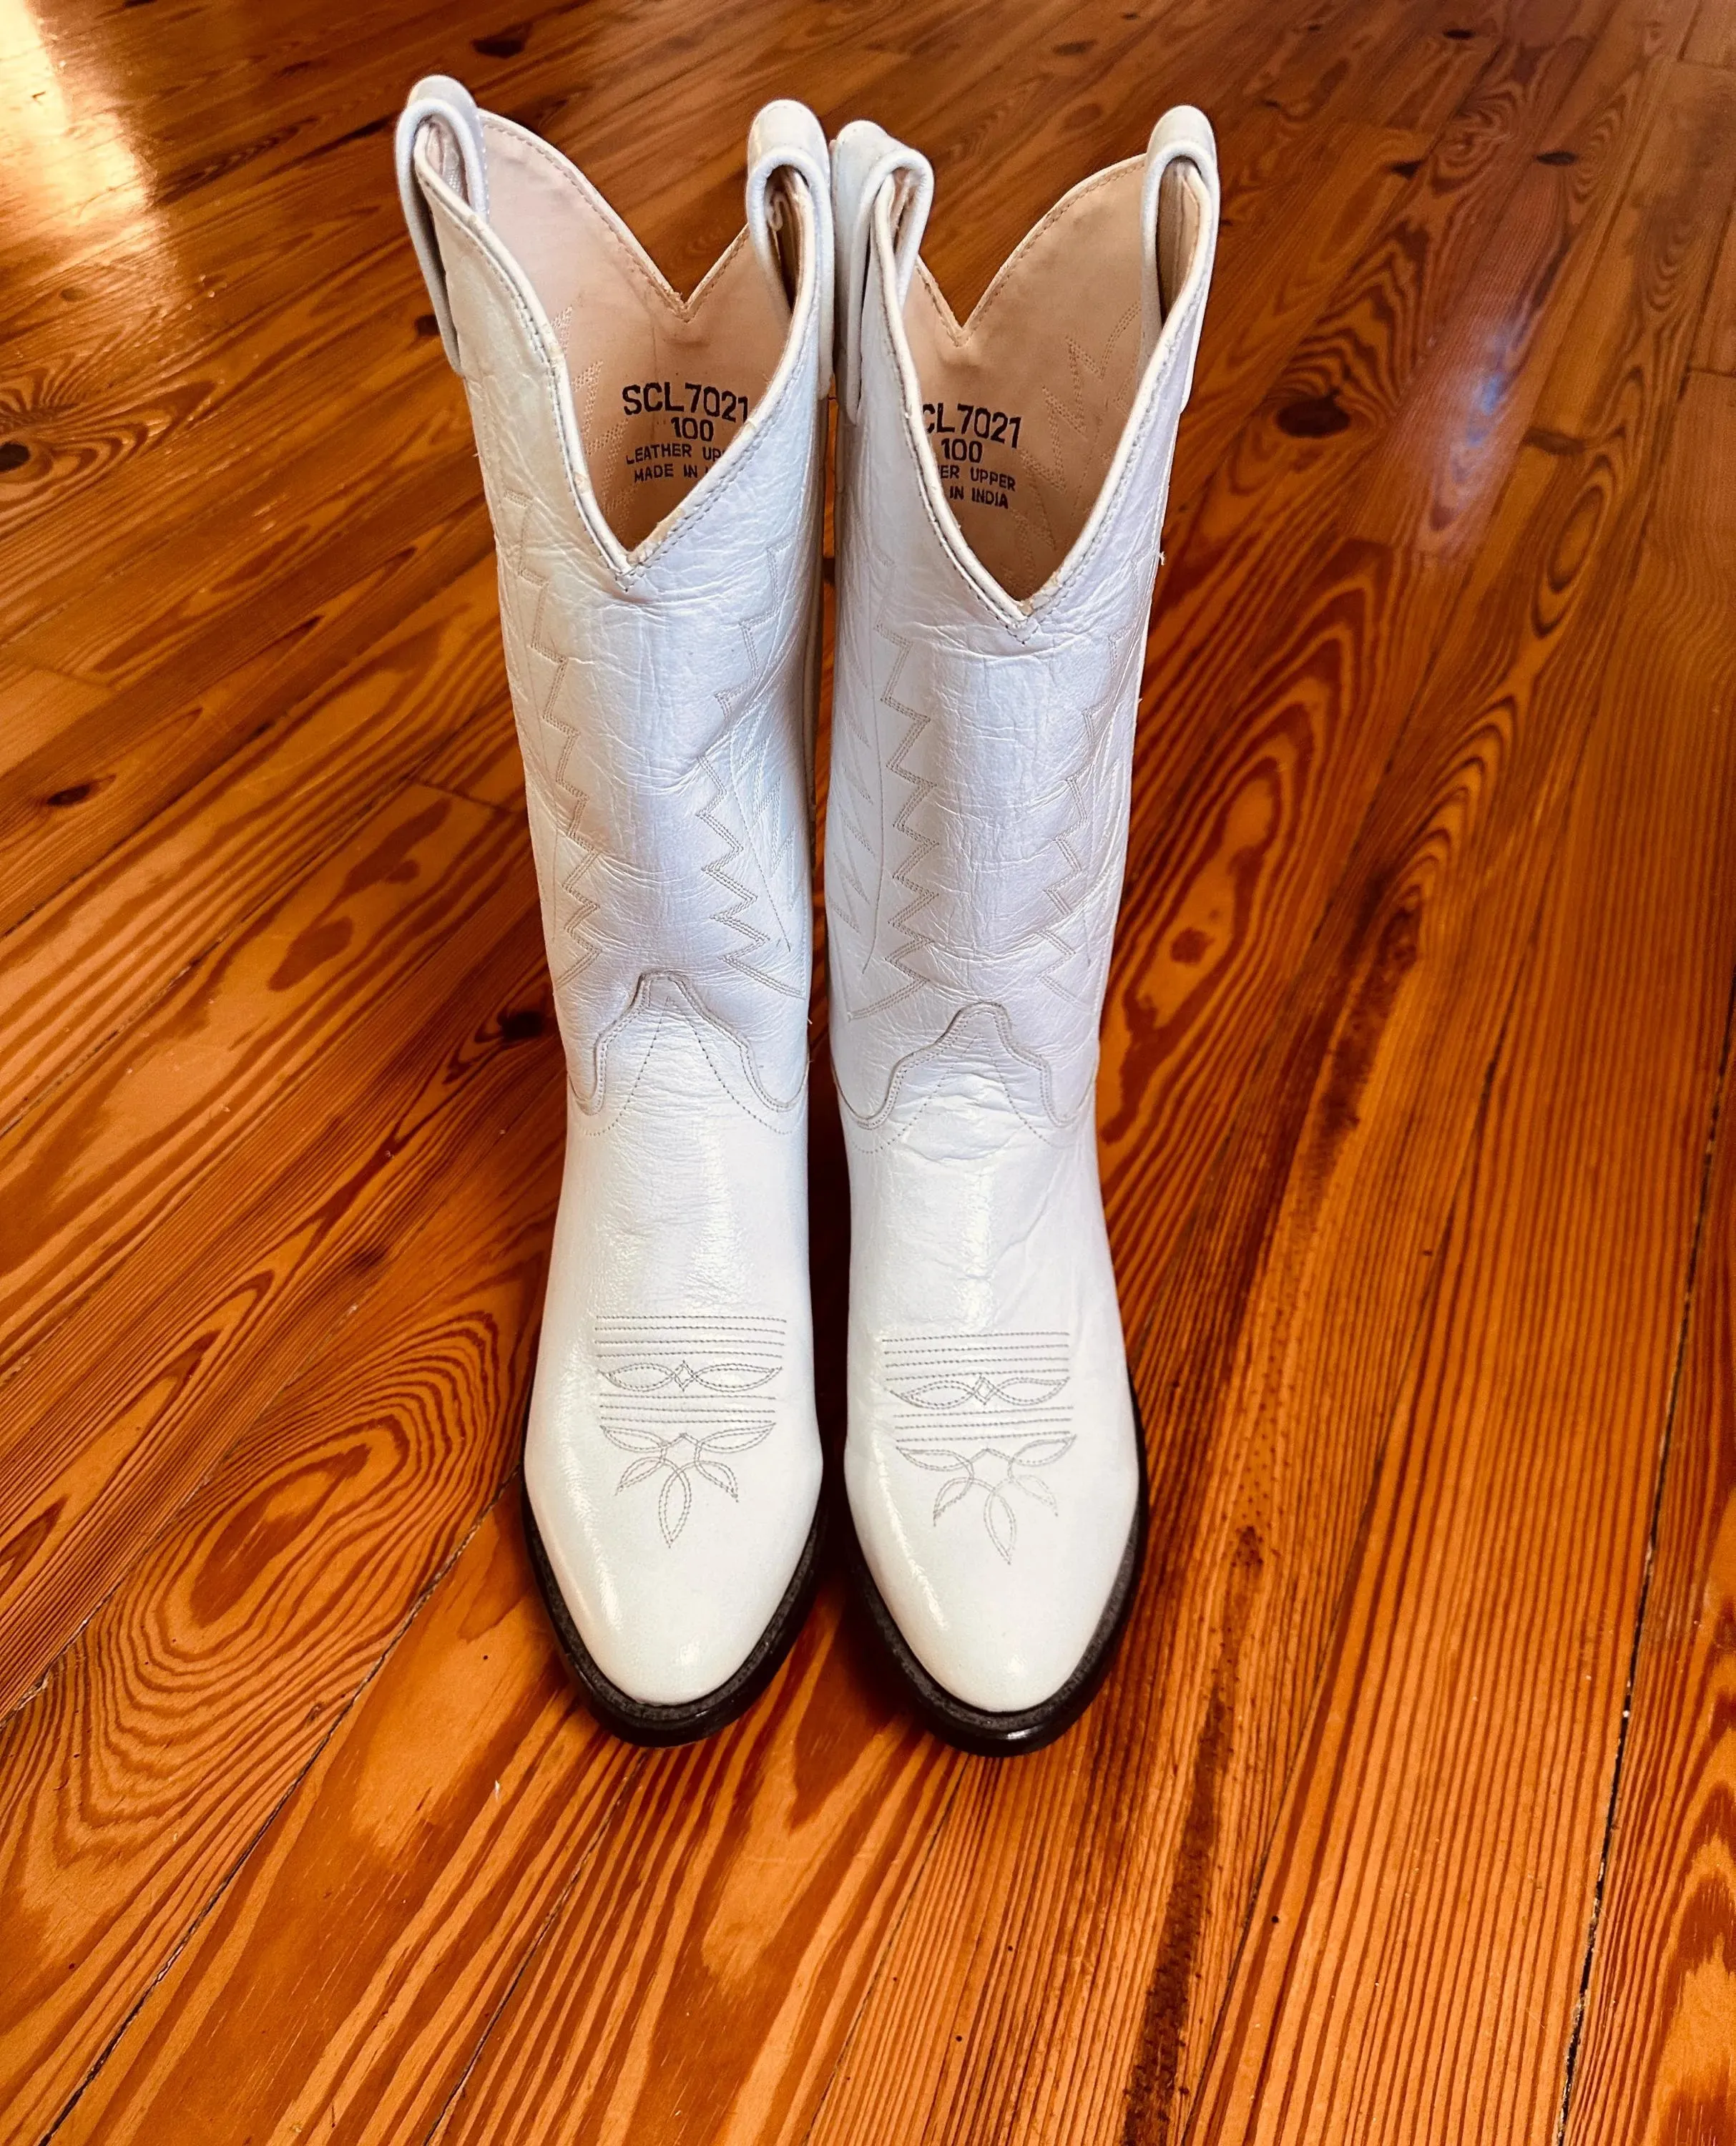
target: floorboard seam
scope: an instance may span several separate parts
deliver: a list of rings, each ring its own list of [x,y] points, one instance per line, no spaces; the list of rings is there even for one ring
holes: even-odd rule
[[[106,1032],[91,1049],[32,1096],[12,1118],[0,1121],[0,1141],[3,1141],[165,1001],[180,983],[267,911],[317,875],[367,821],[385,810],[406,791],[427,786],[412,771],[384,791],[295,877],[281,884],[192,957],[126,1021]],[[155,1215],[148,1228],[126,1250],[102,1268],[59,1308],[59,1316],[37,1333],[20,1355],[7,1355],[7,1339],[0,1335],[0,1393],[21,1373],[63,1322],[111,1280],[118,1264],[136,1257],[202,1185],[207,1172],[202,1169]],[[271,1121],[314,1069],[311,1063],[283,1087],[239,1145],[258,1137],[259,1127]],[[402,991],[433,954],[424,952],[391,990]],[[220,1152],[209,1166],[218,1167],[234,1147]],[[440,794],[476,806],[476,802],[442,791]]]
[[[161,1517],[160,1523],[141,1545],[133,1561],[87,1607],[76,1625],[44,1664],[36,1681],[8,1704],[0,1705],[0,1736],[47,1689],[57,1669],[77,1646],[90,1625],[174,1527],[178,1520],[222,1468],[233,1449],[233,1440],[214,1453],[208,1465]],[[306,1355],[284,1368],[282,1378],[259,1398],[252,1420],[258,1420],[307,1370],[311,1357]],[[418,1218],[408,1224],[397,1246],[400,1255],[438,1220],[445,1205],[437,1198]],[[387,1270],[382,1265],[352,1301],[333,1332],[342,1330],[384,1280]],[[25,1369],[56,1330],[51,1327],[0,1379],[0,1394]],[[497,1490],[478,1516],[477,1525],[500,1495]],[[419,1596],[408,1614],[413,1618],[423,1598]],[[438,1574],[429,1585],[438,1585]]]
[[[1620,1776],[1620,1769],[1632,1700],[1632,1677],[1637,1669],[1638,1648],[1661,1506],[1664,1465],[1667,1457],[1669,1425],[1673,1422],[1677,1380],[1680,1375],[1681,1353],[1686,1332],[1685,1309],[1669,1407],[1664,1448],[1660,1458],[1657,1485],[1628,1687],[1625,1698],[1608,1818],[1588,1937],[1587,1949],[1574,2016],[1564,2071],[1563,2091],[1554,2146],[1563,2146],[1574,2067],[1577,2056],[1586,1991],[1589,1984],[1598,1914],[1600,1909]],[[1590,741],[1604,714],[1599,704],[1586,724],[1574,763],[1549,866],[1544,875],[1528,931],[1526,953],[1519,967],[1498,1036],[1485,1070],[1478,1110],[1467,1140],[1465,1153],[1454,1181],[1453,1201],[1456,1203],[1485,1113],[1495,1074],[1505,1050],[1509,1026],[1534,950],[1542,916],[1554,881]],[[1731,1041],[1731,1021],[1736,1017],[1736,976],[1733,979],[1706,1155],[1703,1162],[1701,1201],[1690,1261],[1687,1294],[1691,1302],[1694,1275],[1699,1255],[1700,1233],[1703,1230],[1710,1164],[1711,1142],[1715,1136]],[[1225,2009],[1234,1988],[1236,1971],[1250,1933],[1260,1897],[1260,1889],[1271,1844],[1269,1836],[1250,1893],[1248,1909],[1207,2044],[1206,2057],[1197,2079],[1203,2079],[1209,2075],[1211,2060],[1223,2028]],[[1442,641],[1464,596],[1466,581],[1462,577],[1459,591],[1445,610],[1445,621],[1421,673],[1409,714],[1400,729],[1384,766],[1388,769],[1414,717]],[[1656,497],[1655,474],[1634,542],[1632,561],[1619,600],[1619,607],[1624,611],[1644,555]],[[1310,947],[1324,926],[1326,914],[1350,870],[1348,864],[1322,908],[1321,922],[1309,939]],[[1384,1435],[1371,1475],[1370,1497],[1378,1485],[1386,1456],[1389,1437]],[[1353,1566],[1334,1610],[1333,1625],[1334,1630],[1346,1604]],[[1654,457],[1654,470],[1662,467],[1674,427],[1673,420]],[[1373,814],[1382,784],[1377,784],[1358,831],[1358,837]],[[1182,2133],[1183,2146],[1193,2138],[1198,2104],[1190,2113]],[[1294,1772],[1294,1761],[1280,1789],[1276,1807],[1281,1810]],[[1309,1697],[1309,1710],[1318,1703],[1321,1686],[1318,1678]],[[1419,1311],[1418,1330],[1427,1311],[1427,1298]],[[1230,1142],[1228,1132],[1218,1151],[1220,1157]],[[1262,1061],[1270,1046],[1270,1033],[1260,1055]],[[1349,854],[1354,856],[1357,837],[1353,837]],[[1736,203],[1728,213],[1736,219]],[[1684,385],[1689,369],[1684,367]]]
[[[415,786],[429,790],[506,819],[524,821],[526,810],[521,801],[508,805],[476,796],[454,786],[419,772],[408,778]],[[435,750],[442,750],[444,742]]]
[[[432,2146],[458,2101],[525,1974],[531,1967],[576,1888],[592,1862],[624,1800],[638,1784],[649,1762],[649,1754],[641,1754],[627,1765],[617,1790],[598,1814],[591,1837],[577,1859],[570,1877],[530,1936],[499,1999],[487,2016],[458,2077],[446,2096],[424,2138],[424,2146]]]
[[[1699,1191],[1674,1360],[1655,1471],[1654,1494],[1602,1841],[1564,2068],[1563,2084],[1554,2137],[1556,2146],[1565,2141],[1614,1835],[1643,1639],[1656,1560],[1666,1486],[1709,1212],[1715,1154],[1723,1122],[1734,1030],[1736,1026],[1736,973],[1732,973],[1713,1100],[1703,1153]]]
[[[820,2090],[813,2114],[801,2136],[800,2146],[811,2145],[834,2080],[847,2061],[861,2022],[880,1984],[884,1969],[919,1891],[928,1865],[950,1822],[951,1808],[966,1768],[961,1760],[952,1766],[953,1777],[919,1864],[904,1890],[904,1898],[877,1951],[870,1977]]]
[[[1335,1643],[1354,1600],[1359,1564],[1366,1545],[1391,1446],[1392,1412],[1389,1410],[1387,1425],[1376,1451],[1354,1541],[1328,1626],[1334,1642],[1326,1649],[1303,1717],[1305,1730],[1274,1799],[1274,1822],[1252,1879],[1245,1914],[1195,2087],[1210,2077],[1244,1954],[1253,1931],[1270,1852],[1307,1741],[1305,1729],[1321,1702],[1335,1655]],[[1504,1056],[1513,1016],[1534,958],[1543,915],[1565,832],[1568,815],[1564,812],[1550,865],[1543,881],[1527,935],[1527,944],[1484,1073],[1476,1107],[1445,1210],[1438,1250],[1443,1253],[1468,1181],[1474,1171],[1498,1071]],[[1438,1257],[1417,1310],[1394,1392],[1394,1402],[1404,1392],[1421,1340],[1434,1315],[1446,1261]],[[1180,2133],[1181,2146],[1188,2146],[1194,2135],[1200,2106],[1196,2098]]]
[[[414,605],[371,640],[366,647],[356,649],[333,664],[329,672],[296,697],[277,714],[266,717],[236,741],[232,749],[195,774],[184,787],[162,797],[146,817],[117,841],[65,879],[45,889],[0,928],[0,948],[42,910],[113,861],[114,856],[159,822],[267,733],[286,727],[305,709],[308,713],[341,687],[347,673],[363,662],[404,621],[446,593],[486,554],[480,548],[475,556],[459,567],[449,581]],[[416,543],[434,528],[458,517],[450,511],[406,533],[397,549]],[[132,688],[97,687],[107,694],[110,706]],[[362,573],[377,572],[390,564],[391,553],[362,569]],[[199,691],[206,693],[231,674],[218,670]],[[311,606],[316,611],[339,591],[330,591]],[[177,710],[172,699],[166,710],[166,721],[172,720]],[[277,640],[287,641],[294,631],[293,627]],[[438,751],[447,741],[442,738],[431,750]],[[49,666],[33,662],[28,666],[41,670]],[[147,673],[142,684],[157,673]],[[392,791],[382,792],[382,803]]]

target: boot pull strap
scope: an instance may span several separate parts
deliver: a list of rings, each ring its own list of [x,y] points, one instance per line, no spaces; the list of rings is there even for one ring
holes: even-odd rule
[[[468,90],[451,77],[436,76],[421,79],[412,91],[395,132],[395,158],[399,192],[408,228],[423,274],[446,353],[453,369],[461,374],[458,342],[447,297],[446,275],[432,215],[414,169],[415,152],[422,127],[432,123],[442,130],[456,151],[463,196],[472,212],[486,221],[488,212],[486,153],[480,112]]]
[[[771,193],[772,182],[781,174],[791,174],[805,185],[811,210],[814,257],[812,269],[819,341],[818,397],[823,401],[830,392],[833,354],[834,237],[829,158],[824,132],[811,110],[795,99],[777,99],[761,108],[751,125],[747,147],[746,217],[751,241],[769,277],[781,291],[786,291],[784,260],[779,241],[785,207]]]
[[[1209,278],[1219,222],[1220,187],[1215,141],[1210,122],[1196,107],[1180,105],[1164,115],[1152,132],[1145,160],[1141,209],[1143,242],[1141,377],[1190,272],[1199,267]],[[1193,354],[1188,359],[1190,388]]]
[[[933,198],[932,167],[920,152],[899,142],[870,121],[856,121],[845,127],[832,146],[832,178],[839,236],[839,381],[841,404],[852,421],[859,413],[861,394],[861,336],[874,217],[884,190],[890,184],[895,189],[890,212],[894,236],[896,292],[900,308],[908,293]]]

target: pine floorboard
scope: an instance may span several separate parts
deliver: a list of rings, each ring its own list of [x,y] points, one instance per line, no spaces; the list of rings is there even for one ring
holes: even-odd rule
[[[798,7],[562,0],[506,22],[471,1],[57,1],[0,18],[0,2140],[801,2146],[1216,2146],[1220,2140],[1736,2146],[1736,1117],[1728,1082],[1736,979],[1736,0],[811,0]],[[746,122],[772,94],[881,120],[935,162],[930,259],[960,308],[1066,185],[1137,147],[1165,103],[1200,102],[1220,132],[1225,225],[1193,403],[1182,430],[1143,685],[1128,879],[1107,1008],[1098,1118],[1111,1234],[1153,1474],[1153,1553],[1122,1658],[1086,1720],[1051,1751],[1003,1766],[952,1754],[911,1721],[833,1566],[797,1649],[760,1705],[710,1745],[651,1754],[607,1738],[576,1702],[528,1575],[516,1463],[561,1146],[561,1085],[475,455],[397,212],[388,133],[407,86],[442,70],[573,152],[685,287],[736,231]],[[815,1275],[822,1422],[841,1431],[842,1160],[816,1022]]]

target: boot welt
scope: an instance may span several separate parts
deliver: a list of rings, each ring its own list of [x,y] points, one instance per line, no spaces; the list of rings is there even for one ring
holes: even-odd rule
[[[1145,1435],[1136,1392],[1132,1401],[1139,1455],[1139,1490],[1135,1515],[1110,1594],[1095,1631],[1075,1669],[1055,1693],[1035,1706],[1015,1712],[996,1712],[974,1707],[950,1693],[934,1678],[912,1651],[876,1587],[852,1534],[850,1553],[856,1583],[878,1635],[914,1699],[918,1711],[932,1731],[955,1747],[979,1756],[1010,1757],[1035,1751],[1061,1737],[1090,1704],[1113,1660],[1136,1595],[1145,1557],[1149,1498]]]
[[[523,1525],[531,1561],[551,1623],[590,1709],[604,1727],[625,1741],[654,1749],[676,1746],[708,1737],[743,1714],[762,1693],[788,1653],[806,1616],[816,1584],[824,1530],[825,1500],[821,1499],[793,1575],[774,1615],[741,1667],[724,1684],[691,1700],[662,1705],[637,1699],[607,1678],[584,1644],[557,1585],[540,1535],[526,1488],[522,1500]]]

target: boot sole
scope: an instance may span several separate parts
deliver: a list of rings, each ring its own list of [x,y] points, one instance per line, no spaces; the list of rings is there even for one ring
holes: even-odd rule
[[[690,1701],[663,1705],[639,1700],[608,1679],[583,1643],[556,1583],[536,1522],[526,1486],[522,1495],[523,1526],[531,1561],[551,1624],[588,1704],[602,1725],[623,1740],[650,1748],[666,1748],[705,1739],[740,1716],[761,1695],[789,1652],[807,1612],[816,1580],[825,1526],[823,1498],[787,1590],[768,1625],[742,1664],[726,1683]]]
[[[978,1756],[1010,1757],[1040,1749],[1065,1733],[1089,1705],[1108,1672],[1135,1599],[1145,1560],[1147,1530],[1148,1477],[1144,1428],[1136,1393],[1132,1395],[1139,1461],[1139,1489],[1135,1516],[1108,1601],[1091,1640],[1067,1681],[1047,1699],[1031,1708],[1011,1713],[977,1709],[956,1697],[936,1680],[910,1649],[873,1580],[852,1530],[850,1550],[856,1582],[876,1632],[930,1729],[953,1746]]]

